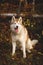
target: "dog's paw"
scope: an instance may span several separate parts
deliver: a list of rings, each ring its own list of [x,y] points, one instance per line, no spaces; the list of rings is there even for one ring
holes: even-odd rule
[[[26,58],[26,55],[23,55],[23,58]]]
[[[13,58],[14,54],[14,53],[11,54]]]
[[[13,59],[14,61],[14,59],[16,56],[16,54],[11,54],[12,61]]]
[[[29,54],[30,52],[31,54],[31,50],[27,50]]]

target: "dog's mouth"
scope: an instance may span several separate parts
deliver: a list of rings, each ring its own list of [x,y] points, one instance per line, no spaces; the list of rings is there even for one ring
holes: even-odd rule
[[[17,31],[18,33],[18,26],[17,26],[14,28],[16,33]]]

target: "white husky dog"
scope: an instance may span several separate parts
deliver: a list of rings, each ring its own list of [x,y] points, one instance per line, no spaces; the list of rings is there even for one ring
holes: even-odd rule
[[[33,50],[33,46],[39,41],[37,40],[32,40],[29,38],[27,30],[22,23],[22,17],[18,18],[20,19],[15,18],[15,16],[13,16],[11,20],[11,22],[10,26],[11,32],[12,44],[12,57],[15,53],[17,42],[17,41],[21,42],[19,44],[21,50],[22,48],[23,54],[23,58],[26,58],[26,49],[30,54],[31,50],[32,48]]]

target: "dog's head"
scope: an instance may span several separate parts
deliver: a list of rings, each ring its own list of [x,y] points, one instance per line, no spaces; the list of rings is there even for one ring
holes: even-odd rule
[[[10,26],[11,30],[15,33],[20,33],[22,25],[22,17],[18,18],[20,19],[15,18],[15,16],[13,16],[11,20],[11,25]]]

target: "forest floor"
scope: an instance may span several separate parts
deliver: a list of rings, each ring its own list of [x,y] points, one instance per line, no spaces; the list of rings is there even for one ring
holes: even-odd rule
[[[7,23],[0,23],[0,65],[43,65],[43,53],[35,48],[33,49],[32,53],[25,52],[27,53],[27,56],[24,60],[23,55],[21,50],[17,48],[16,52],[14,56],[14,57],[13,59],[11,55],[12,47],[12,46],[10,38],[10,34],[9,27]],[[37,47],[39,47],[38,45]]]

